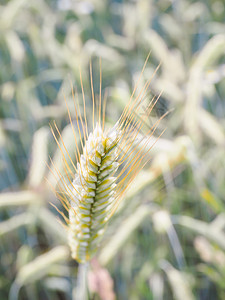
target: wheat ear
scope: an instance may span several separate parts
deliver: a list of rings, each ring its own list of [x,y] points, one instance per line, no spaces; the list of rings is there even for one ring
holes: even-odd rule
[[[92,72],[92,66],[90,63],[91,86],[93,106],[92,127],[92,132],[88,134],[88,123],[86,115],[86,109],[82,77],[80,75],[83,103],[83,107],[84,117],[82,118],[78,101],[72,86],[72,91],[74,102],[76,121],[76,126],[74,127],[69,109],[65,99],[71,125],[73,130],[76,147],[76,164],[72,161],[58,128],[54,122],[55,129],[51,128],[52,132],[61,152],[64,165],[65,176],[62,174],[53,163],[52,173],[60,178],[60,183],[59,188],[56,192],[64,207],[68,212],[68,218],[61,212],[66,222],[66,229],[68,233],[68,241],[71,251],[72,257],[82,263],[89,261],[92,256],[96,253],[107,224],[110,219],[115,212],[128,187],[141,169],[149,159],[148,151],[152,148],[149,144],[153,134],[163,116],[151,127],[145,135],[140,135],[146,120],[149,116],[158,99],[153,98],[147,107],[145,115],[139,118],[139,112],[145,100],[145,96],[151,81],[151,79],[146,83],[142,91],[134,98],[138,83],[138,81],[135,87],[131,97],[120,118],[114,126],[108,130],[104,130],[106,97],[103,102],[103,111],[102,113],[101,84],[101,72],[100,75],[100,83],[99,102],[98,109],[96,109],[95,96],[93,91]],[[80,137],[80,141],[77,140],[77,132]],[[57,139],[55,131],[59,134]],[[145,67],[145,64],[142,71],[141,75]],[[80,150],[80,143],[82,150]]]

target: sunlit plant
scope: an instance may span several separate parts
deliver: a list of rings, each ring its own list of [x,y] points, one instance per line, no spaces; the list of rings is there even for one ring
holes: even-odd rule
[[[53,163],[52,170],[59,179],[59,183],[56,193],[62,204],[68,212],[68,217],[61,211],[59,211],[66,221],[66,229],[68,236],[68,243],[70,247],[72,257],[79,262],[83,263],[90,260],[96,252],[109,221],[117,209],[127,190],[139,172],[150,159],[149,152],[152,146],[150,142],[151,138],[157,127],[160,121],[165,115],[158,119],[155,124],[144,133],[143,128],[158,99],[154,98],[150,101],[145,97],[149,87],[151,79],[147,81],[144,87],[136,97],[135,94],[139,81],[137,83],[128,103],[124,109],[118,121],[110,128],[106,128],[105,123],[106,97],[102,100],[101,90],[102,82],[102,75],[100,70],[100,89],[97,101],[94,94],[92,74],[92,66],[90,63],[90,71],[92,98],[92,118],[91,125],[86,113],[86,104],[81,74],[80,76],[83,104],[83,112],[82,114],[77,97],[72,86],[72,92],[75,111],[75,126],[67,102],[65,99],[69,118],[72,129],[76,147],[75,152],[76,162],[73,161],[66,147],[56,123],[54,123],[54,131],[51,126],[52,133],[61,152],[64,165],[64,174],[61,173]],[[140,114],[140,111],[145,104],[145,114]],[[147,60],[146,61],[141,74],[142,76]],[[148,103],[146,107],[146,100]]]

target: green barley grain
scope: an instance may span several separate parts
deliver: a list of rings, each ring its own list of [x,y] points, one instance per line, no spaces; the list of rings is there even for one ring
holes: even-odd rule
[[[76,147],[76,165],[72,160],[64,144],[58,128],[55,123],[55,128],[61,141],[61,146],[58,140],[55,133],[51,127],[53,135],[61,151],[64,163],[65,175],[63,176],[53,164],[53,171],[60,180],[59,190],[55,192],[68,212],[68,218],[61,212],[66,222],[66,228],[68,236],[68,243],[70,247],[72,257],[79,262],[83,263],[90,260],[96,252],[98,248],[108,222],[116,210],[127,189],[137,174],[149,159],[148,153],[151,148],[149,145],[150,140],[160,120],[150,128],[146,135],[139,136],[145,122],[158,99],[153,99],[148,106],[144,117],[139,118],[138,113],[144,102],[146,92],[149,86],[151,79],[146,83],[144,88],[135,99],[133,99],[137,88],[136,86],[130,100],[116,124],[110,130],[105,130],[104,126],[105,120],[105,100],[103,104],[103,114],[101,110],[101,72],[100,75],[100,92],[98,109],[95,109],[96,104],[93,90],[92,73],[92,68],[90,64],[91,85],[93,105],[92,128],[92,132],[88,134],[88,126],[82,77],[80,75],[83,100],[83,110],[84,116],[82,119],[79,105],[72,89],[75,106],[76,128],[73,124],[71,115],[66,102],[70,121],[74,135]],[[74,170],[69,166],[69,160],[72,164]],[[76,132],[80,137],[80,141],[78,141]],[[70,160],[65,157],[65,151]],[[81,141],[83,136],[85,141]],[[81,144],[82,151],[79,149]],[[69,178],[72,173],[72,179]],[[95,115],[97,111],[97,118]]]

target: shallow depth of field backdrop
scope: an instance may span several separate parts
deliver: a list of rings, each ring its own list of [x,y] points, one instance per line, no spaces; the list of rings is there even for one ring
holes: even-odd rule
[[[65,232],[57,220],[58,214],[48,203],[52,202],[60,206],[45,179],[55,181],[45,164],[50,155],[58,167],[62,167],[57,148],[48,125],[56,120],[68,147],[73,151],[74,143],[71,133],[63,94],[69,100],[72,110],[70,82],[78,86],[80,102],[79,65],[82,70],[87,99],[91,97],[88,72],[90,57],[93,62],[95,92],[99,94],[99,57],[102,61],[103,91],[108,90],[106,121],[110,124],[115,123],[131,94],[149,51],[151,55],[139,86],[140,90],[161,61],[161,66],[154,78],[146,97],[163,93],[151,118],[147,121],[149,126],[167,110],[173,110],[160,124],[159,131],[168,128],[164,134],[151,151],[152,161],[139,175],[119,210],[110,223],[102,246],[92,264],[89,280],[90,299],[145,299],[160,300],[225,299],[225,110],[225,2],[221,0],[193,1],[187,0],[79,1],[73,0],[0,0],[0,222],[0,299],[50,299],[71,299],[75,293],[77,270],[77,263],[70,259],[66,242]]]

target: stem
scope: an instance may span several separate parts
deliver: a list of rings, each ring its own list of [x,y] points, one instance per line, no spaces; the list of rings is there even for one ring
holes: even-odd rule
[[[15,281],[14,281],[11,286],[9,293],[9,298],[7,299],[11,300],[15,300],[19,299],[19,293],[21,286]]]
[[[89,262],[87,262],[83,264],[79,264],[78,268],[77,283],[75,291],[73,291],[73,300],[87,300],[88,298],[87,278],[87,274],[89,267]]]

